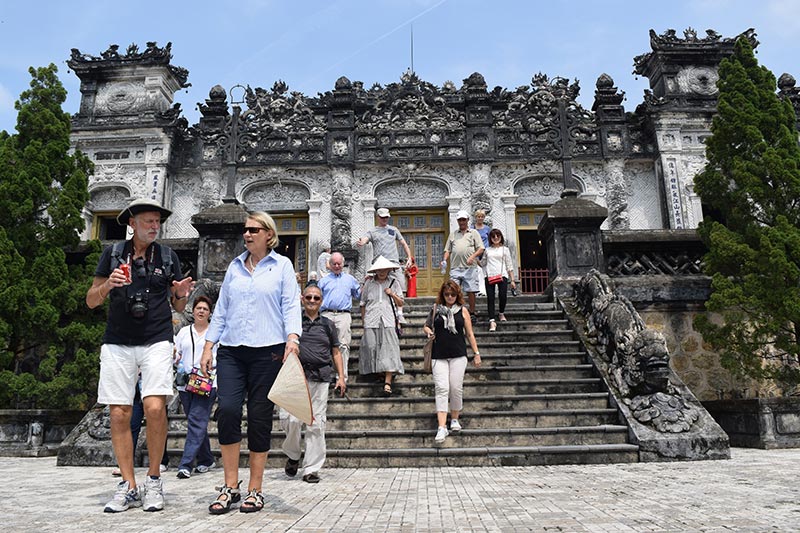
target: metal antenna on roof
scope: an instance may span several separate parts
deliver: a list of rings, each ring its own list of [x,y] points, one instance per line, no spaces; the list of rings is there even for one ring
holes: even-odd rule
[[[414,65],[414,45],[413,26],[413,22],[410,26],[411,30],[410,35],[410,44],[411,66],[411,72],[415,74]]]

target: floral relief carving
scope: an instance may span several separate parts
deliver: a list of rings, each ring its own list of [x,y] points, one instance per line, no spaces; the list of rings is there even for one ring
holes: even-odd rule
[[[563,184],[559,179],[549,176],[537,177],[526,178],[516,183],[514,190],[514,194],[518,195],[517,205],[550,205],[559,199],[564,188]]]
[[[248,188],[243,195],[243,202],[247,205],[248,209],[269,211],[276,210],[307,210],[307,206],[306,202],[309,198],[309,194],[308,189],[301,185],[292,183],[277,183],[270,183],[258,184]]]
[[[412,178],[410,179],[393,181],[379,185],[376,190],[377,204],[381,206],[392,207],[432,207],[447,206],[446,198],[448,194],[447,186],[440,182],[422,178]]]
[[[121,186],[114,186],[110,187],[105,187],[96,189],[91,192],[91,203],[94,211],[115,210],[122,209],[129,203],[129,193],[127,189]]]

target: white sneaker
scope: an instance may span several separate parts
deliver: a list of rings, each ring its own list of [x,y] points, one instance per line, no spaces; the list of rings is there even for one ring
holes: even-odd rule
[[[137,507],[142,506],[141,486],[130,490],[128,481],[123,481],[118,484],[114,497],[105,505],[104,512],[113,513],[125,511],[132,507]]]
[[[442,426],[440,426],[435,437],[435,443],[436,443],[440,444],[444,442],[449,433],[446,427]]]
[[[459,432],[463,429],[462,428],[458,419],[452,419],[450,425],[450,432],[455,433]]]
[[[210,470],[215,468],[215,463],[211,463],[213,464],[207,466],[205,465],[197,465],[195,468],[194,472],[200,474],[208,473]]]
[[[159,467],[160,473],[163,473],[168,471],[169,469],[168,465],[160,464]]]
[[[154,479],[148,476],[145,482],[143,501],[144,510],[150,512],[163,510],[164,506],[163,487],[163,483],[161,478]]]

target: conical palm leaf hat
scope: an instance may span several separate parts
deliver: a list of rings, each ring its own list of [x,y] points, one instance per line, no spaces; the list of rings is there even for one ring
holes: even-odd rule
[[[304,371],[297,355],[291,353],[284,362],[268,395],[268,399],[306,424],[311,425],[314,419],[310,395]]]
[[[374,262],[367,272],[371,273],[385,269],[397,269],[401,267],[399,265],[385,258],[384,256],[380,255]]]

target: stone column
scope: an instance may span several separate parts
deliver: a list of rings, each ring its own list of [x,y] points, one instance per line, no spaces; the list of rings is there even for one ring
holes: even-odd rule
[[[446,198],[448,202],[449,225],[447,229],[448,230],[448,234],[458,227],[456,217],[457,212],[462,209],[461,204],[463,197],[459,196],[447,196]]]
[[[511,194],[501,196],[505,220],[506,231],[504,235],[506,244],[511,252],[512,258],[516,257],[517,239],[516,230],[517,232],[516,219],[516,202],[518,195]]]
[[[369,243],[358,249],[358,256],[357,263],[355,270],[352,274],[359,279],[363,279],[367,270],[371,264],[372,256],[372,245]],[[362,223],[361,228],[364,232],[368,229],[374,227],[375,205],[377,201],[375,197],[361,198],[362,210]],[[359,234],[354,231],[353,240],[359,240],[363,235],[363,233]]]
[[[550,284],[546,290],[547,295],[563,296],[572,295],[572,285],[591,269],[596,269],[603,273],[605,268],[600,227],[607,217],[608,210],[590,201],[578,198],[576,191],[565,190],[560,200],[549,208],[538,230],[547,243],[548,264]]]
[[[316,258],[318,258],[322,251],[320,243],[326,239],[327,233],[321,226],[320,220],[322,199],[310,199],[305,201],[308,206],[309,228],[309,253],[307,259],[306,272],[316,271]]]

